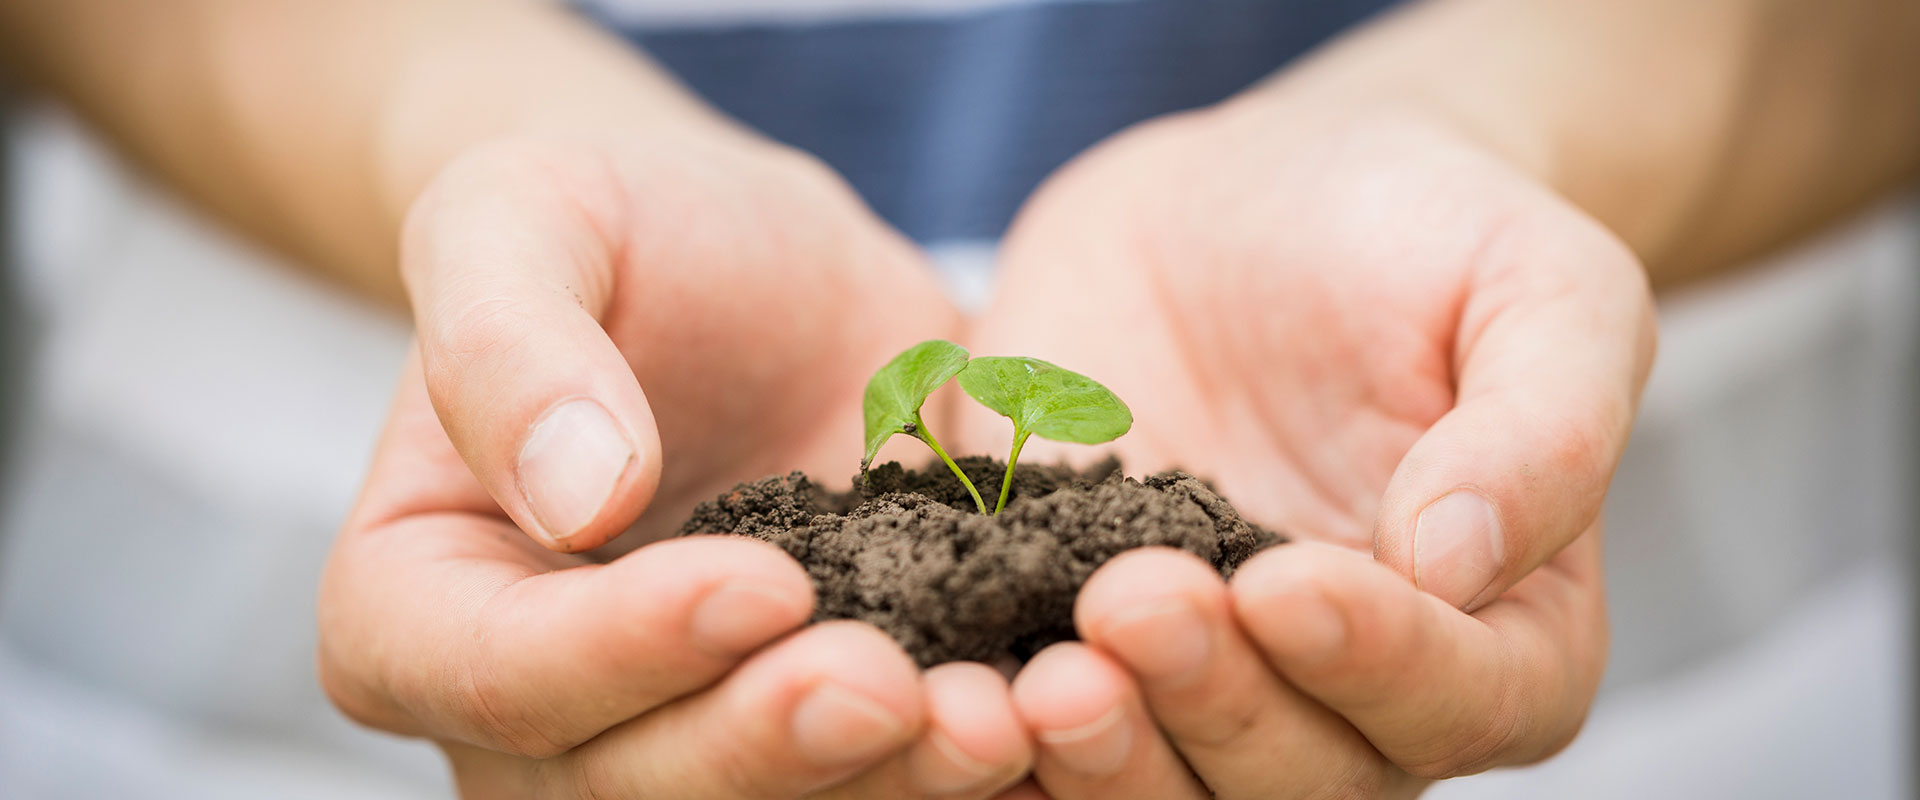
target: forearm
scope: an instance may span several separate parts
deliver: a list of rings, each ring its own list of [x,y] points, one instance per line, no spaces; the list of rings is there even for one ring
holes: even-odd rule
[[[399,227],[411,199],[447,160],[471,144],[511,133],[556,128],[616,130],[723,124],[632,50],[545,4],[464,0],[337,0],[321,3],[263,2],[256,0],[58,0],[0,0],[0,47],[30,80],[63,95],[133,156],[218,214],[295,257],[375,296],[397,300],[401,292],[395,264]]]
[[[1335,96],[1347,103],[1411,106],[1457,124],[1609,225],[1640,253],[1657,285],[1672,285],[1755,255],[1828,220],[1920,172],[1920,4],[1890,0],[1551,0],[1429,0],[1361,31],[1254,93]]]

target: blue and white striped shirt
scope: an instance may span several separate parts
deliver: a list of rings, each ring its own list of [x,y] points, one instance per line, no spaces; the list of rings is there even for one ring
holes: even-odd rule
[[[928,244],[996,239],[1022,201],[1046,175],[1086,147],[1134,122],[1223,100],[1342,30],[1392,4],[1389,0],[579,0],[582,11],[641,46],[714,105],[779,140],[810,151],[844,174],[881,215],[913,238]]]

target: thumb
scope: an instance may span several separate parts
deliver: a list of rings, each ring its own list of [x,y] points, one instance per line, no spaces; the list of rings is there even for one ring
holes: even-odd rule
[[[601,231],[622,231],[618,202],[592,196],[592,187],[609,185],[593,165],[516,146],[486,149],[457,160],[444,171],[411,210],[403,240],[403,267],[414,308],[429,395],[443,428],[471,471],[518,526],[551,549],[571,552],[595,548],[622,532],[646,506],[657,487],[661,465],[659,436],[647,400],[628,362],[597,321],[611,299],[616,248]]]
[[[1443,600],[1470,611],[1494,599],[1593,525],[1624,447],[1655,348],[1654,317],[1644,274],[1627,248],[1591,221],[1575,218],[1574,224],[1540,227],[1511,223],[1482,250],[1463,303],[1453,359],[1457,385],[1455,406],[1414,443],[1389,482],[1375,532],[1375,557]]]

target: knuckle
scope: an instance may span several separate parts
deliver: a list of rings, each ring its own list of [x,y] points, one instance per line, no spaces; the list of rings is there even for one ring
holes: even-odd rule
[[[1525,731],[1516,730],[1509,738],[1508,745],[1497,755],[1500,765],[1519,765],[1537,763],[1558,754],[1574,742],[1585,725],[1597,687],[1597,675],[1592,680],[1582,677],[1571,678],[1562,688],[1564,699],[1550,704],[1562,712],[1534,718],[1543,720]]]
[[[356,646],[358,642],[333,606],[323,598],[319,620],[319,635],[316,650],[316,676],[325,695],[336,709],[356,724],[403,735],[414,735],[420,732],[416,721],[402,711],[385,684],[384,675],[377,662],[369,663],[367,648]]]
[[[1367,591],[1365,585],[1319,578],[1304,582],[1312,591],[1324,613],[1334,614],[1343,622],[1346,635],[1340,648],[1311,669],[1315,675],[1341,675],[1342,682],[1374,691],[1406,691],[1417,677],[1409,674],[1405,666],[1431,659],[1436,643],[1435,629],[1421,607],[1390,601],[1381,594]]]
[[[1374,758],[1355,763],[1342,777],[1307,795],[1315,800],[1375,800],[1392,795],[1395,785],[1393,768],[1380,759]]]
[[[607,759],[594,757],[573,757],[545,762],[550,765],[558,765],[565,775],[564,781],[557,782],[565,787],[563,791],[545,793],[552,800],[619,800],[630,795],[622,790],[619,776]]]
[[[524,137],[511,137],[482,142],[462,150],[444,165],[410,205],[402,224],[401,241],[404,255],[411,256],[419,247],[431,247],[444,233],[458,233],[459,217],[469,198],[496,195],[502,184],[524,187],[541,185],[541,176],[567,171],[567,149]],[[408,257],[402,259],[402,271],[410,281],[422,277],[418,272],[424,262]]]
[[[764,712],[728,701],[698,729],[707,735],[691,734],[698,739],[684,742],[685,752],[700,765],[700,772],[711,796],[746,799],[793,798],[817,789],[831,776],[805,765],[790,751],[791,741],[786,739],[722,734],[721,731],[740,731],[740,721]]]
[[[555,800],[625,800],[638,797],[718,797],[754,800],[798,797],[796,782],[806,782],[807,775],[790,765],[783,769],[776,767],[778,760],[732,739],[703,736],[696,729],[675,731],[672,743],[658,738],[661,728],[653,727],[653,733],[592,740],[556,757],[535,762],[542,772],[540,797]]]
[[[1414,753],[1408,758],[1399,762],[1399,766],[1416,777],[1432,780],[1438,780],[1478,773],[1499,764],[1512,750],[1521,733],[1521,716],[1512,689],[1503,690],[1500,704],[1493,712],[1480,717],[1476,724],[1462,726],[1450,735],[1440,737],[1432,749]]]
[[[1587,715],[1584,708],[1580,713],[1576,715],[1564,725],[1556,728],[1541,744],[1537,751],[1526,756],[1513,761],[1514,766],[1540,762],[1559,754],[1573,743],[1584,726]]]
[[[464,690],[459,694],[460,714],[489,746],[511,754],[534,758],[550,758],[566,752],[575,745],[537,715],[528,712],[525,698],[499,678],[498,672],[478,663],[465,671]]]
[[[1627,423],[1622,412],[1610,409],[1608,403],[1592,403],[1584,407],[1563,408],[1547,419],[1538,420],[1535,452],[1540,453],[1542,460],[1523,470],[1529,481],[1542,480],[1566,494],[1568,501],[1542,521],[1571,533],[1585,528],[1597,513],[1619,457]],[[1510,535],[1525,536],[1526,530],[1510,530]]]
[[[1247,703],[1236,697],[1222,697],[1226,702],[1214,708],[1205,709],[1203,713],[1192,715],[1179,730],[1170,731],[1182,744],[1217,750],[1229,749],[1241,743],[1250,741],[1253,733],[1264,726],[1266,705],[1258,703]]]
[[[362,726],[400,733],[404,733],[391,719],[384,704],[376,702],[360,681],[354,678],[330,656],[323,642],[318,669],[318,679],[323,691],[335,708],[350,720]]]
[[[518,348],[533,333],[534,321],[524,302],[516,299],[512,293],[488,287],[469,286],[450,294],[455,299],[442,304],[423,333],[429,346],[423,349],[430,373],[441,373],[473,363],[497,360]],[[477,295],[480,299],[466,300]]]
[[[1548,429],[1551,433],[1548,451],[1551,465],[1557,473],[1582,478],[1604,477],[1603,472],[1610,471],[1614,453],[1612,429],[1614,424],[1603,411],[1597,408],[1581,410]]]

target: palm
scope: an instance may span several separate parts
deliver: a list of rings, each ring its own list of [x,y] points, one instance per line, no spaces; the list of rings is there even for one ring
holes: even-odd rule
[[[1367,547],[1382,491],[1412,444],[1453,406],[1456,351],[1470,292],[1488,244],[1526,224],[1553,225],[1560,213],[1508,172],[1466,150],[1425,138],[1419,129],[1372,126],[1356,135],[1277,145],[1268,138],[1257,150],[1236,147],[1235,132],[1176,118],[1124,136],[1066,170],[1024,213],[1004,248],[1005,287],[975,335],[981,352],[1029,352],[1077,367],[1110,385],[1135,410],[1136,428],[1114,446],[1135,472],[1177,466],[1204,475],[1251,514],[1297,535]],[[1211,170],[1227,150],[1273,154]]]

